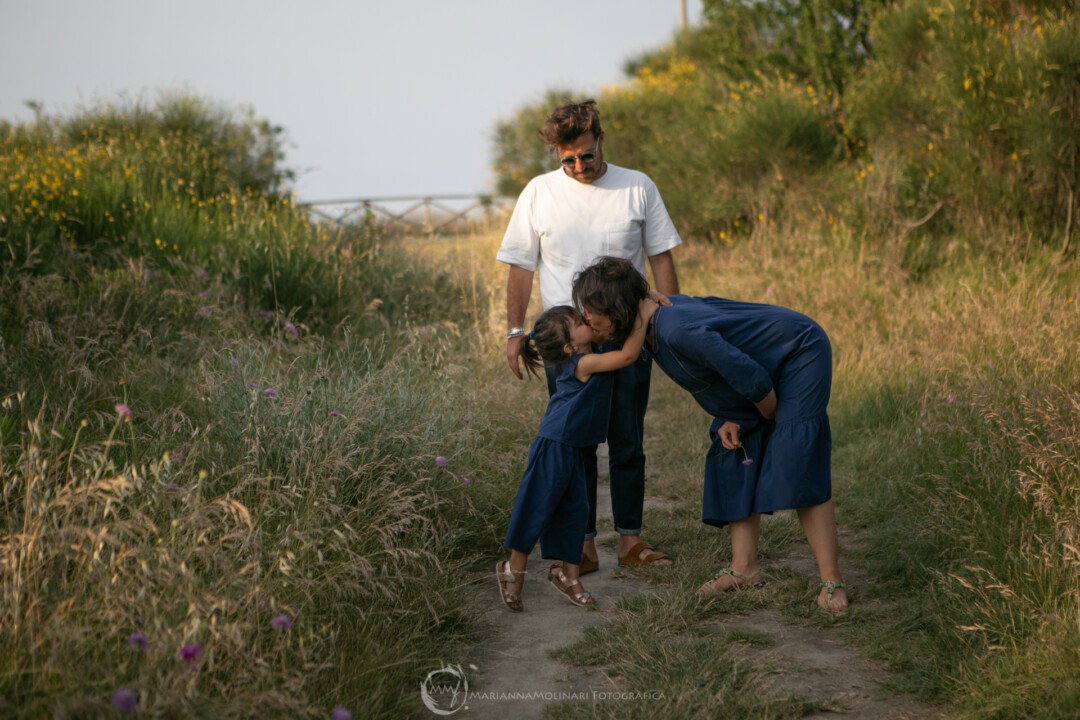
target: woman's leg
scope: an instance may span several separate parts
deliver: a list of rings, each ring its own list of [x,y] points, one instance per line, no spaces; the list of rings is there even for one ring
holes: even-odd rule
[[[731,522],[729,526],[732,551],[732,557],[730,566],[721,570],[714,579],[704,584],[698,591],[704,593],[730,591],[760,585],[762,581],[758,565],[758,552],[760,532],[760,514],[753,513],[745,518]]]
[[[813,552],[819,569],[819,574],[823,583],[842,583],[838,557],[838,542],[833,499],[811,507],[798,509],[797,513],[805,534]],[[830,590],[830,586],[822,586],[816,603],[824,610],[835,613],[843,612],[848,606],[846,594],[842,586],[833,585]]]
[[[757,573],[758,567],[758,552],[760,532],[760,514],[752,513],[749,517],[730,523],[730,531],[732,551],[731,569],[743,575],[752,575]]]

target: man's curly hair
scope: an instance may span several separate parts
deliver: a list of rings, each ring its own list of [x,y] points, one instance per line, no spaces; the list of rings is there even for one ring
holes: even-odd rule
[[[601,132],[600,114],[596,107],[596,102],[590,99],[579,103],[566,103],[556,108],[547,119],[538,132],[542,140],[549,149],[575,141],[587,132],[591,132],[594,139],[599,139]]]

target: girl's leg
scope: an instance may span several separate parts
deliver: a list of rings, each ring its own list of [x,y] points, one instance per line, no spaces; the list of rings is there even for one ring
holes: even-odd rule
[[[827,612],[838,613],[846,610],[848,603],[842,584],[838,558],[838,544],[834,503],[831,499],[823,503],[807,508],[798,509],[797,513],[816,560],[823,585],[817,599],[817,604]]]
[[[587,498],[586,477],[586,464],[584,454],[579,450],[574,453],[575,460],[564,492],[557,502],[553,516],[541,538],[541,552],[544,557],[558,560],[549,567],[548,580],[559,592],[577,606],[586,606],[596,604],[591,595],[585,590],[580,581],[579,544],[590,510]]]
[[[509,566],[512,571],[524,573],[527,568],[528,555],[518,550],[511,550],[511,553],[509,561]]]
[[[510,610],[519,611],[523,610],[522,595],[528,557],[525,553],[515,550],[511,550],[511,555],[509,560],[499,562],[496,566],[496,574],[502,600]]]
[[[588,591],[584,589],[579,578],[579,565],[565,562],[551,564],[549,571],[548,580],[556,589],[574,604],[583,607],[595,605],[595,600]]]
[[[753,513],[747,517],[729,524],[732,552],[731,566],[721,569],[714,579],[706,583],[698,590],[702,593],[721,592],[758,586],[763,583],[758,565],[758,552],[760,532],[760,514]]]

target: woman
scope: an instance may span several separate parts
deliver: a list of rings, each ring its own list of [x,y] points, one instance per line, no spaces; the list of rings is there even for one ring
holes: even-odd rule
[[[694,298],[674,294],[670,305],[657,308],[645,341],[657,364],[714,418],[709,432],[713,442],[706,459],[702,521],[717,526],[730,525],[732,561],[699,589],[706,594],[764,585],[757,558],[761,514],[795,508],[817,562],[821,581],[817,604],[829,613],[845,612],[848,603],[839,569],[835,511],[831,495],[831,435],[826,411],[831,388],[831,348],[825,332],[812,319],[786,308],[714,298]],[[573,298],[600,337],[636,317],[639,300],[648,295],[648,283],[629,262],[606,256],[581,272],[574,281]]]

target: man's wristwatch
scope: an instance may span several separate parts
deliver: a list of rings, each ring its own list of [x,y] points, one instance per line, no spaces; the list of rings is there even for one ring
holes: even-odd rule
[[[508,331],[507,336],[508,340],[516,337],[520,337],[526,334],[522,327],[513,327]]]

